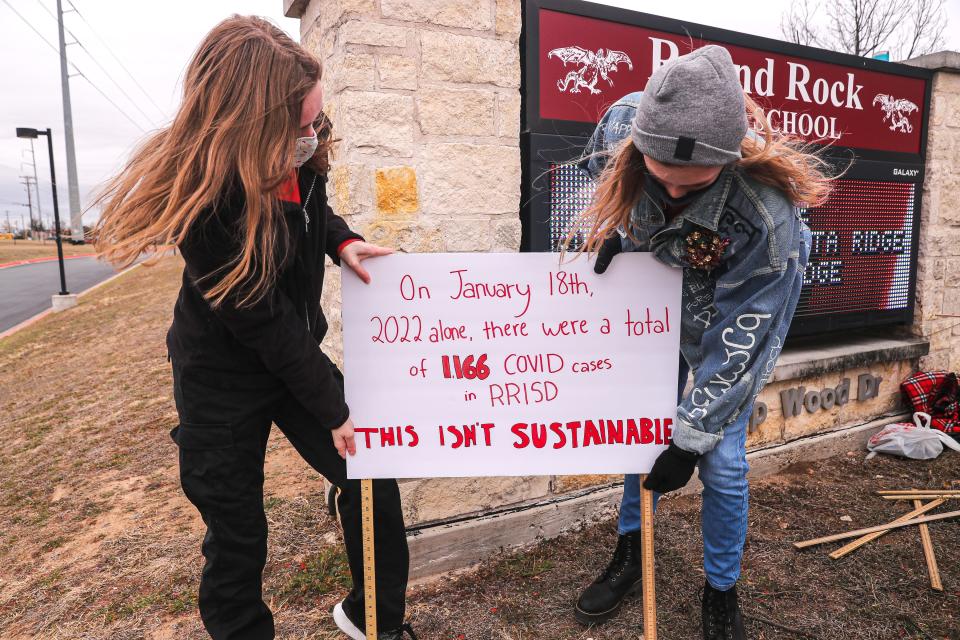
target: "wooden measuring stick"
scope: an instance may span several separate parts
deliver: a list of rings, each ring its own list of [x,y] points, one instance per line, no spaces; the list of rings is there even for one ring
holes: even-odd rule
[[[641,553],[643,602],[644,640],[657,640],[657,634],[655,580],[654,538],[654,517],[653,492],[643,487],[647,475],[640,475],[641,499]]]
[[[960,491],[960,489],[952,489],[934,488],[932,489],[878,489],[877,492],[881,495],[885,495],[889,493],[938,493],[942,491]]]
[[[908,490],[883,490],[875,492],[879,495],[887,496],[888,495],[913,495],[922,494],[926,495],[931,494],[943,495],[948,494],[956,494],[960,495],[960,490],[946,489],[912,489]]]
[[[377,640],[376,598],[375,567],[373,483],[372,479],[362,479],[361,484],[361,503],[362,529],[365,618],[365,634],[367,640]]]
[[[888,495],[880,496],[884,499],[889,500],[928,500],[940,498],[947,499],[960,499],[960,494],[955,494],[947,493],[945,494],[919,494],[897,495]]]
[[[938,591],[943,591],[943,587],[940,576],[935,556],[931,537],[928,525],[922,523],[919,527],[922,545],[927,565],[930,578],[931,588]],[[920,500],[914,500],[913,504],[916,509],[922,504]]]
[[[861,529],[810,540],[794,543],[795,548],[799,549],[853,537],[857,537],[866,534],[930,522],[952,518],[960,517],[960,511],[954,511],[945,513],[922,517],[902,522],[898,522]]]
[[[840,558],[868,543],[886,534],[886,530],[865,535],[842,547],[829,554],[830,557],[835,560]],[[897,523],[904,522],[921,515],[926,512],[944,503],[944,499],[937,499],[923,506],[919,506],[914,510],[894,520],[893,523]]]

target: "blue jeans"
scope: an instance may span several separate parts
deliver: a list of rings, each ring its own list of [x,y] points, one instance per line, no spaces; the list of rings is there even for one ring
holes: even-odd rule
[[[735,422],[726,427],[720,445],[699,459],[699,476],[704,486],[702,497],[701,523],[704,551],[704,569],[707,580],[714,588],[723,591],[731,589],[739,578],[748,522],[748,494],[746,450],[745,445],[748,425],[752,409],[748,407]],[[641,529],[641,508],[639,476],[632,474],[625,477],[619,521],[620,535]],[[678,396],[682,394],[687,375],[687,366],[681,361]],[[660,494],[654,494],[654,506]]]

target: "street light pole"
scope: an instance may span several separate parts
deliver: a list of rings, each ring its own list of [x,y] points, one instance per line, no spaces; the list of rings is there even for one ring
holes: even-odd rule
[[[34,139],[41,135],[47,136],[54,213],[55,235],[58,257],[60,281],[60,294],[53,296],[53,306],[56,311],[76,305],[76,296],[69,293],[66,287],[64,258],[63,257],[57,186],[55,171],[55,164],[51,129],[40,130],[32,128],[19,128],[16,129],[17,138]]]
[[[41,135],[46,135],[48,144],[52,189],[55,229],[55,235],[57,247],[61,287],[60,296],[68,295],[65,278],[65,268],[62,247],[61,231],[58,205],[57,186],[55,172],[55,164],[51,129],[47,127],[46,131],[37,131]]]

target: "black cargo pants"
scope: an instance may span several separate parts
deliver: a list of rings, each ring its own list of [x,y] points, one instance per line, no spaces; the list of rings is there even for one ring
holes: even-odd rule
[[[317,471],[340,489],[337,503],[354,587],[347,596],[347,608],[361,616],[364,610],[360,481],[346,479],[346,463],[337,453],[330,434],[281,386],[259,374],[237,374],[181,366],[173,359],[174,392],[180,423],[170,434],[179,447],[180,481],[185,494],[199,511],[207,527],[201,550],[206,560],[202,572],[198,602],[202,620],[213,640],[258,640],[275,638],[272,614],[262,599],[262,575],[267,553],[267,524],[263,506],[264,457],[271,426],[274,422],[300,454]],[[403,623],[409,560],[398,487],[395,480],[374,481],[377,608],[378,629],[398,628]],[[343,375],[330,363],[341,383]]]

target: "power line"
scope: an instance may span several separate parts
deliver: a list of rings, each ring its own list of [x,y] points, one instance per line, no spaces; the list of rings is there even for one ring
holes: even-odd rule
[[[78,9],[72,0],[66,0],[71,7],[101,44],[136,85],[145,96],[163,117],[166,117],[166,112],[158,105],[121,60],[113,51],[106,42],[92,26]]]
[[[74,33],[69,28],[65,28],[66,32],[73,38],[74,42],[85,52],[92,62],[100,68],[107,77],[128,100],[153,127],[157,126],[153,119],[143,111],[138,104],[124,89],[110,73],[93,55]],[[55,21],[59,18],[40,0],[36,1]]]
[[[21,14],[13,7],[8,0],[2,0],[10,9],[16,15],[39,37],[56,53],[59,55],[59,51],[57,47],[50,42],[41,32],[34,27],[30,21]]]
[[[76,42],[84,52],[86,52],[88,56],[104,73],[113,83],[117,88],[152,126],[156,127],[157,125],[153,120],[144,110],[140,108],[139,104],[128,94],[99,61],[97,61],[85,46],[73,36]]]
[[[78,68],[75,64],[71,62],[75,74],[83,78],[99,93],[139,130],[144,134],[145,130],[104,92]],[[10,9],[59,56],[60,54],[59,49],[47,40],[43,34],[33,26],[33,24],[15,9],[8,0],[0,0]]]
[[[80,71],[77,71],[77,74],[88,82],[93,89],[97,91],[100,95],[112,105],[138,129],[143,133],[147,133],[144,129],[100,88],[96,84]]]

